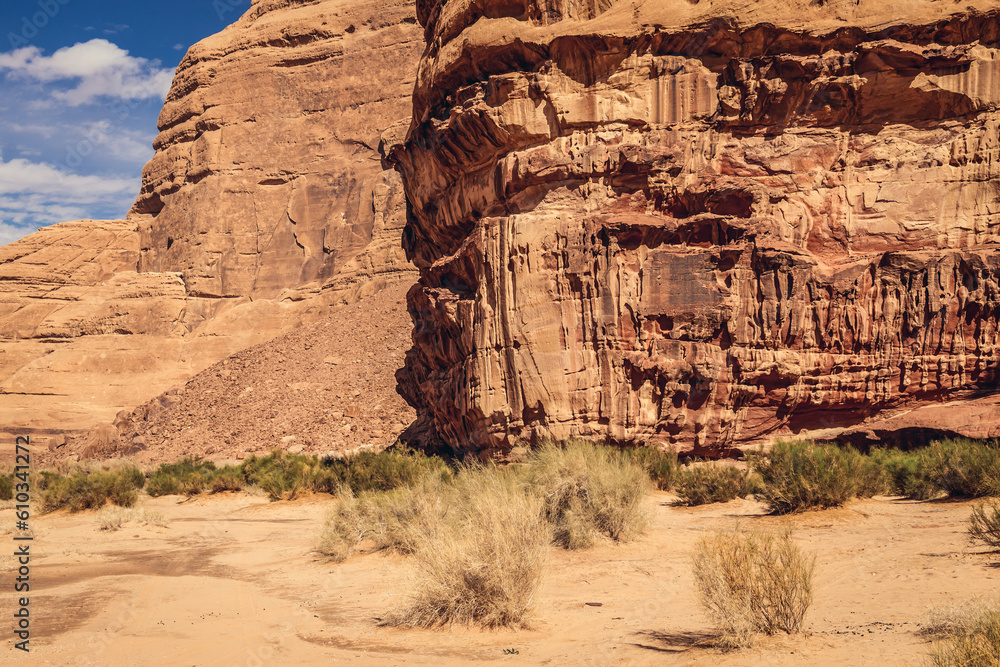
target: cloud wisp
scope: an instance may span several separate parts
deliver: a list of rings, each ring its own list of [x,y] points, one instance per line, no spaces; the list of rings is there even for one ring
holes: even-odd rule
[[[91,104],[102,98],[125,100],[164,98],[169,90],[173,74],[170,70],[159,67],[159,62],[131,56],[129,52],[104,39],[95,39],[60,49],[51,55],[45,55],[38,47],[30,46],[0,54],[0,72],[6,72],[8,77],[46,84],[71,82],[69,89],[56,89],[51,92],[53,98],[71,106]]]
[[[0,244],[9,242],[33,232],[36,226],[91,217],[96,210],[104,217],[118,217],[127,210],[139,187],[139,179],[73,174],[48,163],[38,163],[19,158],[5,161],[0,157]]]

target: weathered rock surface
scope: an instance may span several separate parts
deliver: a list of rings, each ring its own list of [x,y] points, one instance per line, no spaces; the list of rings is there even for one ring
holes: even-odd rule
[[[118,413],[150,400],[233,353],[328,316],[334,308],[396,285],[411,283],[415,276],[398,241],[405,219],[405,202],[398,173],[382,164],[378,150],[381,134],[408,120],[417,59],[423,47],[411,2],[392,0],[374,5],[356,0],[258,0],[234,25],[192,47],[181,64],[161,116],[155,156],[144,170],[142,190],[126,221],[82,221],[49,227],[0,251],[0,431],[54,436],[112,421]],[[364,339],[332,341],[330,353],[339,345],[364,344]]]
[[[397,121],[408,119],[416,63],[422,48],[419,26],[415,25],[412,0],[393,0],[374,4],[351,0],[260,0],[235,24],[193,46],[182,61],[159,120],[160,133],[154,143],[157,153],[144,169],[142,190],[129,217],[138,223],[141,236],[140,272],[180,272],[190,292],[200,296],[274,298],[303,286],[348,291],[377,274],[411,270],[399,245],[405,201],[398,173],[383,168],[378,148],[381,134]]]
[[[400,388],[452,448],[502,451],[516,437],[569,436],[659,442],[706,454],[775,435],[844,428],[938,402],[966,399],[998,388],[1000,282],[1000,9],[995,2],[877,1],[699,2],[686,0],[622,2],[420,0],[417,13],[427,41],[414,94],[414,120],[405,143],[391,153],[405,179],[410,215],[404,239],[422,277],[408,297],[415,330]]]
[[[139,254],[139,235],[134,223],[123,221],[81,221],[50,226],[0,250],[0,431],[51,436],[90,428],[94,424],[111,421],[119,411],[152,398],[222,358],[248,346],[264,342],[286,329],[328,316],[332,309],[321,297],[296,301],[206,298],[190,295],[179,273],[140,273],[135,270]]]

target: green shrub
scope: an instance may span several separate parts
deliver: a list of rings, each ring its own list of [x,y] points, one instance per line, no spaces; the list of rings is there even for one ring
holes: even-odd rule
[[[653,446],[646,447],[627,448],[621,450],[621,456],[646,470],[655,487],[659,490],[668,491],[673,488],[679,467],[677,452],[673,450],[663,450]]]
[[[693,560],[694,572],[700,600],[720,633],[723,645],[734,648],[748,646],[755,634],[794,633],[800,631],[807,611],[812,601],[812,585],[815,557],[805,555],[792,541],[790,531],[777,536],[768,533],[735,531],[718,533],[700,538]]]
[[[215,463],[203,460],[198,457],[186,457],[175,463],[163,464],[151,475],[146,487],[149,496],[180,495],[194,496],[203,492],[216,469]]]
[[[212,494],[229,491],[241,491],[246,485],[245,479],[241,468],[237,466],[226,466],[216,469],[208,478],[207,483]]]
[[[553,527],[556,543],[567,548],[584,548],[592,544],[595,534],[602,534],[616,541],[627,541],[641,534],[647,521],[641,503],[648,494],[651,484],[646,470],[609,447],[597,446],[585,441],[570,441],[560,445],[546,443],[532,452],[528,465],[520,470],[531,489],[543,499],[546,518]]]
[[[13,500],[14,496],[14,479],[13,475],[0,475],[0,500],[7,501]]]
[[[924,500],[943,494],[970,498],[1000,495],[1000,451],[995,441],[987,442],[957,439],[933,442],[927,447],[907,452],[888,450],[873,450],[872,459],[884,469],[888,484],[892,492],[915,499]]]
[[[818,445],[805,441],[778,441],[767,454],[756,454],[751,459],[752,468],[761,476],[761,488],[758,495],[773,513],[782,514],[812,509],[838,507],[854,497],[874,494],[880,486],[881,471],[871,460],[852,448]]]
[[[428,474],[435,474],[446,479],[452,471],[441,458],[411,450],[394,448],[376,452],[370,451],[357,452],[338,459],[327,459],[322,461],[322,469],[315,474],[314,490],[334,493],[342,486],[348,487],[356,494],[368,491],[387,491],[397,488],[415,485]]]
[[[123,507],[132,507],[138,501],[138,491],[142,488],[145,478],[142,472],[135,467],[126,465],[110,470],[77,471],[65,476],[58,473],[42,473],[40,483],[42,507],[46,511],[52,511],[65,507],[74,512],[89,509],[96,509],[104,506],[108,502]]]
[[[972,543],[981,543],[993,549],[1000,549],[1000,503],[994,500],[987,503],[983,503],[973,508],[968,529],[969,538]]]
[[[872,461],[884,471],[885,487],[885,492],[920,500],[925,500],[933,497],[941,492],[940,488],[935,482],[919,453],[877,448],[871,451],[870,456]]]
[[[727,502],[737,498],[744,498],[755,491],[758,485],[757,478],[750,472],[736,467],[720,464],[706,463],[686,466],[682,468],[677,477],[677,492],[684,504],[693,505]]]
[[[942,490],[952,496],[967,497],[971,498],[1000,495],[1000,452],[995,441],[985,442],[958,439],[935,442],[928,447],[917,451],[928,474]]]
[[[451,473],[449,467],[442,459],[413,451],[392,449],[377,452],[363,451],[340,458],[320,459],[312,455],[292,454],[276,449],[266,457],[251,457],[241,465],[246,484],[255,484],[267,492],[272,499],[290,499],[305,491],[322,492],[336,494],[343,486],[356,494],[368,491],[386,491],[415,484],[428,473],[447,478]]]
[[[965,607],[953,609],[943,613],[939,612],[939,617],[928,631],[939,640],[930,654],[931,664],[937,667],[995,667],[1000,661],[1000,604],[993,602],[976,602]]]

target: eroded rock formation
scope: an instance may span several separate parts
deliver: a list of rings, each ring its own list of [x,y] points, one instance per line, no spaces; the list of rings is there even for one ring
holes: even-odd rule
[[[997,390],[1000,290],[1000,12],[996,2],[880,1],[699,2],[687,0],[583,3],[540,0],[419,0],[418,14],[427,42],[414,95],[414,120],[405,143],[391,153],[403,174],[411,209],[404,242],[422,277],[408,296],[415,338],[399,387],[451,447],[463,450],[503,450],[515,438],[582,436],[624,442],[658,442],[705,454],[779,434],[846,428],[872,418]]]
[[[417,59],[423,46],[411,1],[393,0],[372,5],[355,0],[255,0],[250,10],[232,26],[192,47],[181,63],[161,116],[155,156],[144,170],[142,190],[126,221],[84,221],[54,226],[0,249],[0,431],[55,435],[113,421],[117,413],[151,399],[233,353],[329,315],[332,308],[415,278],[399,244],[405,205],[399,174],[382,164],[378,147],[382,133],[408,121]]]
[[[129,216],[138,222],[141,235],[140,272],[181,272],[191,294],[214,297],[275,297],[306,286],[348,290],[380,273],[394,274],[411,269],[398,243],[403,222],[404,197],[397,173],[383,168],[378,148],[381,134],[396,122],[407,120],[416,62],[422,48],[419,27],[414,24],[412,0],[393,0],[374,4],[351,0],[260,0],[235,24],[193,46],[181,63],[159,119],[160,133],[154,143],[157,153],[144,169],[142,190]]]

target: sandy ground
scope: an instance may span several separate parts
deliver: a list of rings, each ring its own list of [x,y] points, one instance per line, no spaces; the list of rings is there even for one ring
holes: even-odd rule
[[[765,516],[760,505],[749,500],[696,508],[674,507],[671,495],[659,493],[650,498],[651,527],[643,539],[627,545],[604,544],[582,553],[552,549],[530,630],[492,632],[464,629],[422,631],[379,628],[376,619],[402,601],[411,571],[407,557],[362,554],[336,566],[320,560],[311,550],[330,498],[322,495],[279,504],[245,494],[195,498],[143,498],[143,507],[164,513],[170,524],[164,528],[126,526],[113,534],[97,530],[93,513],[57,513],[33,519],[38,535],[32,547],[32,653],[26,658],[8,638],[0,663],[25,665],[317,665],[335,662],[366,665],[530,664],[573,665],[919,665],[930,645],[919,633],[932,607],[997,592],[999,556],[968,547],[964,533],[971,502],[916,502],[888,499],[855,502],[845,509],[801,514],[790,519],[800,545],[818,554],[815,599],[804,636],[767,638],[753,649],[727,654],[712,648],[711,628],[698,606],[688,559],[699,534],[736,525],[780,527],[784,519]],[[2,560],[2,588],[9,591],[14,577],[10,555]],[[3,615],[9,618],[13,595],[5,592]],[[9,523],[11,510],[1,511],[0,521]]]

